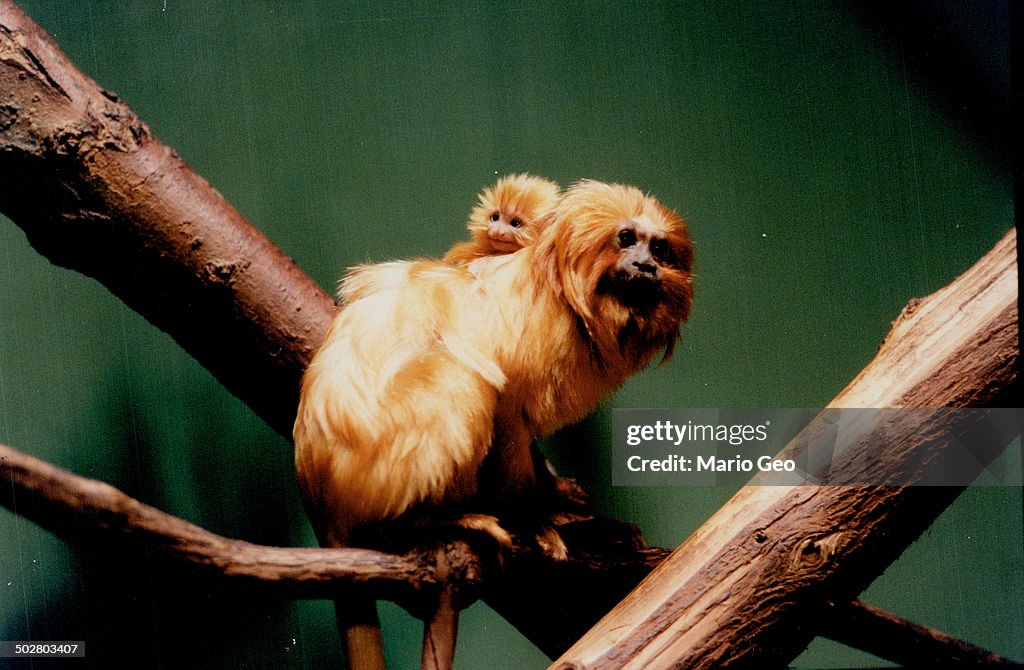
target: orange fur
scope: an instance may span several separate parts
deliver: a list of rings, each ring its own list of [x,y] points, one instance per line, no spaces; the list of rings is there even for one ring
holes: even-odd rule
[[[505,175],[492,187],[485,188],[470,215],[467,227],[471,235],[471,240],[457,243],[448,251],[444,258],[445,262],[466,264],[482,257],[513,252],[532,243],[536,238],[547,214],[558,204],[560,187],[549,180],[527,174]]]
[[[555,208],[536,221],[537,238],[513,254],[482,256],[465,267],[425,260],[368,265],[353,269],[341,284],[343,307],[303,377],[294,434],[297,476],[306,507],[322,544],[348,545],[354,531],[423,506],[459,506],[478,498],[508,501],[530,496],[538,486],[530,446],[533,439],[588,414],[599,401],[660,352],[670,355],[690,308],[693,249],[685,223],[656,200],[631,187],[584,181],[568,189]],[[384,662],[373,602],[357,599],[335,604],[353,668],[379,668]],[[564,551],[558,534],[548,528],[540,537]]]
[[[630,375],[647,365],[658,352],[670,353],[690,309],[692,248],[685,222],[654,199],[631,187],[584,181],[567,190],[534,244],[469,271],[429,259],[355,267],[341,284],[344,306],[304,376],[295,433],[297,475],[315,527],[326,544],[346,544],[354,528],[398,516],[416,505],[462,504],[485,491],[488,496],[528,496],[536,485],[529,442],[585,415]],[[670,251],[658,265],[658,282],[630,283],[616,269],[626,255],[616,238],[623,227],[666,240]]]

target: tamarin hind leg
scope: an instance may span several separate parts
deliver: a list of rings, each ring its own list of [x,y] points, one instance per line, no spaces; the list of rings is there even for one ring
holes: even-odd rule
[[[345,649],[349,670],[386,670],[384,659],[381,630],[375,601],[360,598],[347,600],[335,600],[335,607],[338,626]]]

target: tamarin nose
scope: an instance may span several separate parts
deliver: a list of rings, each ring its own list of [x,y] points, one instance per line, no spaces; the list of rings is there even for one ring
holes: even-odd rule
[[[656,267],[653,263],[637,261],[632,264],[640,272],[645,274],[656,275]]]

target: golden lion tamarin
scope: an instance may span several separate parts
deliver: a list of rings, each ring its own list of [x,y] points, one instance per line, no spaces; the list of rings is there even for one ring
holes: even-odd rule
[[[444,257],[445,262],[466,264],[481,257],[514,252],[535,241],[545,216],[557,205],[560,193],[560,186],[546,179],[526,174],[505,175],[492,187],[485,188],[478,196],[478,203],[471,211],[467,227],[472,236],[470,241],[456,243]]]
[[[684,221],[653,198],[632,187],[584,180],[566,191],[534,243],[469,271],[462,267],[428,260],[392,262],[354,268],[341,283],[343,307],[305,373],[294,431],[297,476],[309,515],[323,545],[346,546],[358,530],[424,506],[459,510],[480,500],[526,500],[537,491],[537,478],[531,453],[531,440],[583,417],[630,375],[647,365],[659,352],[670,356],[691,306],[693,247]],[[349,640],[380,640],[367,615],[368,626],[351,626]]]

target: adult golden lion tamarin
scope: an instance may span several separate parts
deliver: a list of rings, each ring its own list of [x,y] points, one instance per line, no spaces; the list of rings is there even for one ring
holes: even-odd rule
[[[468,510],[476,499],[524,500],[536,493],[537,481],[530,445],[533,439],[582,418],[623,381],[658,355],[670,356],[691,306],[693,247],[684,221],[649,195],[629,186],[583,180],[565,192],[533,244],[480,265],[473,270],[429,260],[391,262],[354,268],[341,283],[343,307],[305,373],[294,431],[297,475],[309,515],[323,545],[346,546],[358,530],[426,506]],[[363,623],[338,609],[354,646],[379,645],[379,631],[372,632],[372,612]]]
[[[558,185],[546,179],[526,174],[518,174],[501,177],[493,187],[486,188],[478,195],[478,203],[471,211],[467,226],[472,240],[456,243],[444,257],[445,262],[465,264],[482,257],[514,252],[532,243],[537,237],[545,216],[553,210],[559,201],[560,189]]]

